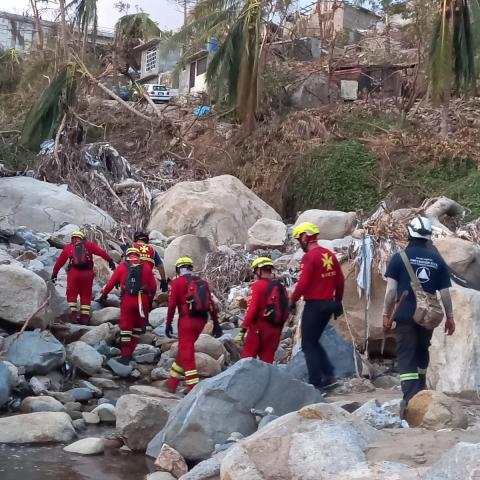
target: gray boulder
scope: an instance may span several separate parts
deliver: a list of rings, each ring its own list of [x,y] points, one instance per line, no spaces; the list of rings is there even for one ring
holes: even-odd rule
[[[155,363],[156,359],[160,356],[161,350],[151,345],[145,344],[138,344],[133,354],[134,360],[138,363],[146,363],[150,364]]]
[[[80,341],[84,342],[91,346],[95,345],[103,340],[110,345],[114,342],[117,335],[120,331],[118,327],[110,323],[104,323],[91,329],[80,338]]]
[[[157,433],[164,427],[173,408],[177,404],[177,400],[171,400],[133,394],[128,394],[120,397],[117,403],[117,409],[116,428],[125,439],[127,444],[132,450],[139,451],[145,451],[148,444]]]
[[[475,444],[460,442],[451,449],[443,454],[440,460],[432,466],[425,476],[425,480],[459,480],[476,479],[480,473],[480,444]]]
[[[191,393],[181,400],[177,408],[170,418],[163,432],[159,433],[150,443],[146,454],[156,458],[164,442],[177,450],[189,461],[198,461],[207,459],[214,450],[216,444],[224,444],[232,432],[239,432],[246,437],[257,430],[256,418],[249,412],[252,408],[263,409],[271,405],[278,415],[283,415],[309,404],[321,402],[323,397],[311,386],[295,380],[272,365],[253,359],[243,359],[229,369],[214,377],[200,383]]]
[[[42,232],[54,232],[64,223],[93,224],[109,230],[116,222],[105,212],[82,198],[68,191],[65,185],[61,186],[45,182],[30,177],[18,176],[14,177],[0,178],[0,190],[2,194],[2,214],[11,226],[16,229],[21,226],[27,225],[32,230]]]
[[[92,437],[88,438],[84,438],[73,443],[63,448],[64,452],[74,453],[82,455],[94,455],[103,453],[105,447],[103,438],[97,438]]]
[[[55,248],[61,249],[68,244],[71,240],[71,234],[75,231],[77,231],[81,228],[75,224],[68,224],[56,231],[50,236],[49,241]]]
[[[47,287],[44,280],[35,273],[25,268],[13,265],[0,265],[0,318],[12,323],[22,325],[25,321],[33,316],[30,326],[46,327],[43,323],[45,314],[44,309],[39,312],[39,308],[44,304],[47,298]]]
[[[74,400],[74,402],[86,402],[92,399],[94,395],[92,391],[88,388],[84,388],[78,387],[80,388],[75,388],[71,389],[66,392],[65,393],[71,396]]]
[[[9,369],[4,362],[0,362],[0,408],[8,401],[11,393],[11,374]]]
[[[24,366],[26,374],[44,374],[58,367],[64,363],[66,356],[65,350],[62,344],[49,332],[45,331],[36,330],[34,331],[26,331],[19,335],[15,334],[6,338],[4,347],[6,350],[5,359],[17,366]]]
[[[337,379],[352,377],[356,372],[355,368],[354,355],[352,344],[346,341],[338,334],[333,326],[328,324],[320,340],[320,344],[324,347],[334,367],[334,374]],[[289,363],[284,367],[282,366],[288,374],[299,380],[305,382],[309,381],[308,373],[304,353],[298,350],[293,356]],[[361,370],[361,361],[359,358],[358,366]]]
[[[96,351],[93,347],[82,341],[77,341],[68,345],[66,350],[67,358],[72,364],[88,375],[93,375],[101,370],[103,362],[103,358],[101,354]]]
[[[164,262],[166,272],[169,277],[173,278],[176,274],[175,263],[178,258],[182,256],[187,256],[193,259],[194,264],[199,271],[203,268],[207,254],[213,251],[214,247],[211,241],[207,238],[195,235],[187,234],[178,237],[169,244],[165,251]]]
[[[52,397],[48,396],[41,396],[39,397],[27,397],[22,401],[20,409],[22,413],[49,412],[65,412],[66,409],[62,403]]]
[[[220,478],[220,474],[221,464],[227,453],[226,450],[217,453],[210,458],[199,463],[194,467],[186,474],[179,478],[182,480],[215,480]],[[230,446],[234,446],[233,442]]]
[[[25,414],[2,418],[0,418],[0,443],[13,444],[39,443],[56,442],[68,442],[75,438],[76,433],[68,414],[61,412],[38,412],[36,413]]]
[[[114,307],[106,307],[102,309],[93,312],[91,318],[91,325],[97,326],[107,322],[114,323],[118,323],[120,316],[120,308]]]

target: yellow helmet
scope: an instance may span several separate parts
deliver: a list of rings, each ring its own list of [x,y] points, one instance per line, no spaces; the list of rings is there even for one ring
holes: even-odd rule
[[[85,234],[81,231],[73,231],[71,235],[72,238],[77,237],[83,239],[85,239]]]
[[[252,261],[251,267],[254,271],[257,268],[261,268],[267,266],[272,266],[273,268],[273,263],[271,259],[267,257],[259,257]]]
[[[309,236],[311,236],[316,235],[320,233],[319,229],[312,223],[308,222],[303,222],[293,228],[292,234],[295,239],[299,239],[301,235],[305,233]]]
[[[191,258],[187,257],[181,257],[177,259],[175,266],[178,268],[178,267],[187,266],[193,266],[193,261]]]
[[[140,256],[140,250],[134,247],[131,247],[126,250],[126,256],[131,255],[129,254],[134,254]]]

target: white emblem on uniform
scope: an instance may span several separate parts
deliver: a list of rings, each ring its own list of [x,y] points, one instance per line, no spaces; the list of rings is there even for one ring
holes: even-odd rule
[[[425,283],[429,281],[430,279],[430,269],[426,267],[421,267],[416,270],[416,275],[418,279],[421,283]]]

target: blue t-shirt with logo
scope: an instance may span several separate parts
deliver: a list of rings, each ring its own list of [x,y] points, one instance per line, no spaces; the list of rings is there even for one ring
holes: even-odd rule
[[[424,290],[429,293],[435,293],[436,291],[451,287],[450,275],[447,265],[441,256],[436,252],[431,250],[425,245],[408,245],[405,251],[414,271]],[[391,259],[384,276],[398,281],[397,292],[397,301],[405,290],[409,293],[397,313],[395,320],[398,322],[412,321],[416,308],[416,302],[414,294],[410,284],[410,277],[401,257],[397,252]]]

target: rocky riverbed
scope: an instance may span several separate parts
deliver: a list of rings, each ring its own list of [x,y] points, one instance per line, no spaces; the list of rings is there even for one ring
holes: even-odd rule
[[[290,288],[296,280],[302,254],[289,236],[291,225],[284,224],[278,214],[233,177],[224,176],[197,182],[183,182],[154,197],[150,222],[151,242],[165,260],[167,274],[172,275],[175,258],[187,254],[212,285],[220,310],[224,336],[213,339],[209,323],[195,345],[201,383],[189,395],[168,393],[164,386],[170,366],[178,354],[178,342],[164,336],[167,295],[158,294],[146,329],[134,354],[134,366],[122,368],[112,360],[119,354],[119,295],[114,290],[105,307],[93,301],[91,326],[68,323],[68,308],[65,300],[66,274],[60,274],[56,286],[49,282],[52,266],[73,230],[82,227],[119,262],[121,252],[115,219],[66,190],[27,177],[0,178],[0,189],[9,193],[0,203],[0,477],[45,480],[52,478],[79,479],[143,479],[150,472],[149,480],[248,480],[459,479],[473,478],[479,471],[480,406],[474,394],[480,384],[480,295],[480,256],[474,224],[463,225],[453,232],[441,223],[438,202],[430,213],[440,232],[434,241],[454,272],[465,280],[463,286],[454,285],[452,297],[457,318],[457,334],[447,338],[438,328],[431,343],[430,389],[413,399],[405,422],[399,418],[400,382],[395,370],[393,335],[383,339],[381,313],[385,284],[380,274],[389,255],[404,241],[396,232],[415,211],[378,212],[372,219],[359,219],[355,213],[315,210],[305,211],[297,221],[312,221],[321,228],[321,244],[336,252],[346,276],[345,317],[331,322],[321,340],[335,366],[338,385],[325,399],[308,383],[305,361],[299,346],[300,305],[292,326],[285,326],[273,366],[251,359],[240,360],[241,349],[233,340],[243,316],[251,275],[248,262],[257,254],[271,255],[278,273]],[[107,263],[96,259],[94,293],[96,297],[110,274]],[[365,292],[369,295],[369,330],[365,337]],[[368,268],[369,286],[361,282],[360,269]],[[62,196],[61,209],[54,196]],[[371,249],[365,257],[367,242]]]

